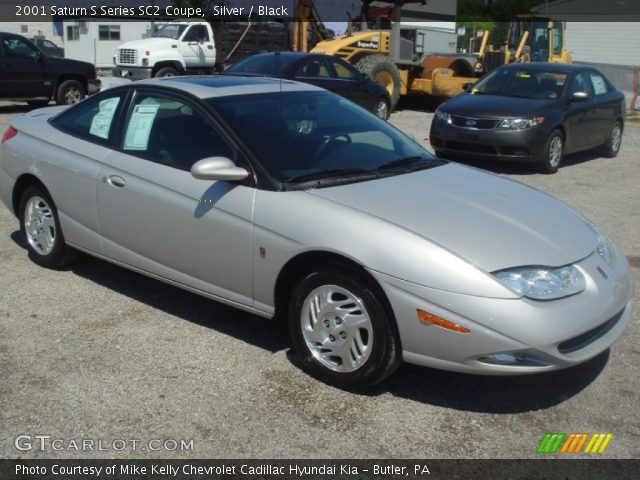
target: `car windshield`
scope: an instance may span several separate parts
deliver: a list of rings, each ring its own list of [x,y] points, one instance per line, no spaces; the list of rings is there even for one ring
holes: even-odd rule
[[[534,99],[555,99],[560,97],[564,88],[568,74],[564,73],[554,72],[542,70],[516,69],[498,69],[474,85],[471,94],[483,94]]]
[[[426,150],[389,124],[343,98],[325,91],[305,91],[220,97],[209,99],[208,103],[218,112],[249,148],[272,177],[291,188],[301,188],[326,186],[325,180],[335,183],[337,178],[345,182],[361,181],[387,175],[397,174],[443,164]]]
[[[152,37],[163,37],[167,38],[178,39],[187,27],[188,25],[184,24],[180,25],[172,24],[168,24],[160,27],[157,31],[153,33]]]

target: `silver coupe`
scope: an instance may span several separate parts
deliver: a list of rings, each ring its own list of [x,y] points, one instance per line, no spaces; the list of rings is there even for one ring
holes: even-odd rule
[[[0,151],[0,192],[3,202],[18,218],[32,260],[45,267],[58,267],[72,260],[82,251],[171,284],[254,313],[288,323],[292,343],[310,372],[327,383],[348,389],[368,387],[390,375],[402,361],[449,370],[481,374],[520,374],[549,371],[579,364],[607,349],[629,324],[633,280],[624,254],[591,222],[561,202],[537,190],[491,174],[438,159],[395,128],[347,100],[316,87],[285,80],[238,77],[181,77],[144,81],[110,89],[73,106],[40,109],[14,119],[2,139]]]

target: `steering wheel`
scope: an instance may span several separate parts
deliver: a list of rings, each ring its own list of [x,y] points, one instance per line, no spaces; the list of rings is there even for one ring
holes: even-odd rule
[[[322,158],[328,151],[330,145],[337,143],[340,138],[346,139],[346,143],[353,143],[351,138],[348,134],[340,133],[338,134],[331,134],[326,136],[326,137],[320,145],[312,159],[311,164],[316,166],[316,161]]]

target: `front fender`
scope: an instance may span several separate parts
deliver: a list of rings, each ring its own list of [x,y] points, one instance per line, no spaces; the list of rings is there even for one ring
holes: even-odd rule
[[[254,297],[257,307],[271,309],[274,305],[274,286],[279,273],[288,261],[304,252],[317,251],[334,253],[348,258],[370,270],[434,289],[455,293],[492,298],[518,298],[515,294],[501,285],[490,275],[445,248],[385,220],[304,192],[280,192],[258,191],[254,213]],[[264,249],[264,255],[259,254],[260,249]]]

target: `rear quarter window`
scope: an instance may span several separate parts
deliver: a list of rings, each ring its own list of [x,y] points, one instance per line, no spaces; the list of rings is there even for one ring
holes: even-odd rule
[[[122,93],[88,99],[79,104],[51,121],[51,124],[56,128],[71,135],[90,141],[103,144],[109,144],[112,140],[118,115],[124,100],[125,92]]]

